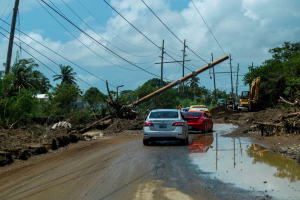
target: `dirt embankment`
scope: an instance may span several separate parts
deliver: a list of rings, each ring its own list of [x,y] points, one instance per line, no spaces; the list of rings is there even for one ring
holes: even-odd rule
[[[239,126],[237,129],[231,133],[226,136],[231,137],[250,137],[255,143],[259,143],[272,151],[282,154],[295,160],[300,165],[300,131],[296,129],[291,129],[282,127],[270,126],[264,126],[264,131],[262,136],[261,127],[258,125],[254,122],[260,122],[268,124],[275,124],[279,122],[282,124],[288,124],[295,127],[299,126],[300,120],[298,117],[294,117],[286,119],[287,120],[280,121],[280,116],[292,113],[294,113],[294,109],[290,108],[276,109],[269,109],[256,112],[248,112],[238,113],[228,109],[224,107],[216,107],[211,110],[211,115],[214,122],[219,123],[231,123]]]
[[[75,143],[82,138],[81,134],[71,134],[65,129],[60,129],[53,131],[49,131],[39,136],[32,131],[28,130],[18,129],[0,129],[0,166],[12,163],[16,159],[22,160],[26,160],[30,157],[35,155],[42,154],[52,151],[65,146],[71,143]]]
[[[39,125],[36,125],[22,129],[8,129],[0,128],[0,166],[3,166],[12,163],[16,160],[26,160],[31,157],[36,155],[43,154],[54,151],[71,143],[76,143],[80,140],[84,140],[84,138],[80,132],[81,129],[85,127],[84,125],[78,125],[71,128],[57,128],[56,130],[52,130],[48,127]],[[115,118],[111,124],[103,127],[102,132],[106,135],[119,135],[123,134],[131,136],[132,134],[123,130],[142,130],[143,124],[143,120],[131,120],[121,119]]]

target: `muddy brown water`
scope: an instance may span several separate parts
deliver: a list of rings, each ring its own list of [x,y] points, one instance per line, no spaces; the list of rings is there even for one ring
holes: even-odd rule
[[[265,147],[252,143],[246,139],[221,137],[225,134],[228,133],[230,129],[234,129],[234,126],[232,126],[217,124],[215,128],[217,131],[213,133],[199,136],[193,135],[191,138],[189,149],[190,155],[193,164],[197,165],[200,170],[210,173],[212,178],[217,179],[225,183],[231,183],[236,187],[246,189],[250,189],[254,191],[263,191],[267,194],[275,199],[300,199],[300,168],[293,160],[276,153],[268,151]]]
[[[265,149],[246,140],[241,140],[222,137],[222,135],[230,132],[236,127],[228,124],[215,124],[215,132],[206,134],[190,134],[189,146],[180,146],[176,143],[164,142],[158,143],[151,146],[143,146],[141,139],[101,148],[101,144],[95,143],[84,148],[69,150],[36,164],[29,165],[14,171],[6,172],[0,171],[0,200],[17,199],[133,199],[153,200],[162,199],[182,200],[203,199],[297,199],[299,184],[299,167],[291,160],[270,152]]]

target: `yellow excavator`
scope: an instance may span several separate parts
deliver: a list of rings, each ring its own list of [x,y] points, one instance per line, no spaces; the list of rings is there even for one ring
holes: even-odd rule
[[[238,107],[238,111],[242,112],[243,111],[258,111],[262,109],[263,103],[262,96],[260,90],[260,77],[254,78],[250,86],[250,91],[242,91],[241,96],[240,103]]]

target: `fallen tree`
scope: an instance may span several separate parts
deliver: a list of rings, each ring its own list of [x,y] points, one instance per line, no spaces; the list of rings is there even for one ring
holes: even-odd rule
[[[132,109],[136,106],[154,97],[156,97],[156,100],[160,107],[164,107],[163,106],[160,102],[159,104],[158,96],[165,91],[170,89],[177,85],[182,83],[193,77],[198,75],[199,74],[228,59],[228,55],[225,56],[213,62],[208,64],[201,68],[185,76],[178,80],[173,82],[142,98],[128,105],[123,105],[119,102],[118,95],[118,89],[119,87],[123,87],[123,85],[116,88],[116,97],[115,99],[113,98],[109,89],[108,83],[106,80],[106,84],[109,100],[106,101],[108,105],[108,109],[110,113],[110,115],[93,123],[80,131],[80,133],[83,133],[98,126],[104,126],[108,125],[105,123],[113,123],[113,119],[115,118],[126,119],[138,119],[139,112]],[[106,120],[110,119],[110,122],[106,121],[104,123],[104,119]]]

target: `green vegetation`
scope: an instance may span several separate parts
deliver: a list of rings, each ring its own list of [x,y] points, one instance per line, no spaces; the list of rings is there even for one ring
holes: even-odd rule
[[[108,112],[107,103],[108,97],[97,88],[91,87],[83,94],[76,83],[76,75],[71,66],[66,66],[60,65],[61,73],[53,76],[54,80],[59,80],[62,82],[54,87],[50,84],[50,80],[42,73],[38,70],[38,64],[32,59],[19,59],[18,54],[9,74],[4,76],[4,72],[0,72],[0,125],[9,128],[29,125],[33,122],[44,123],[51,123],[66,119],[74,125],[82,123],[87,123],[91,120],[102,117]],[[265,102],[267,107],[273,107],[277,105],[279,96],[282,96],[292,102],[300,96],[300,42],[295,43],[285,42],[282,47],[278,47],[268,50],[272,55],[271,59],[267,60],[260,66],[251,69],[251,73],[245,75],[243,80],[245,85],[249,85],[254,78],[261,77],[261,89],[265,94]],[[176,108],[180,103],[184,107],[201,104],[206,105],[210,108],[214,107],[216,103],[214,99],[214,91],[208,89],[203,86],[199,77],[194,77],[186,82],[184,88],[184,94],[182,93],[183,89],[181,84],[178,88],[173,88],[161,94],[138,106],[139,111],[143,114],[152,109],[164,107],[165,108]],[[147,81],[142,85],[133,90],[124,90],[119,93],[119,104],[130,104],[131,102],[127,94],[130,93],[135,101],[159,89],[160,87],[160,79],[154,78]],[[217,99],[226,99],[230,96],[224,91],[216,89]],[[84,108],[75,104],[78,98],[82,98],[85,103]],[[36,94],[46,94],[48,98],[44,100],[36,98]],[[113,100],[117,98],[116,91],[111,91]],[[167,82],[163,82],[163,86],[170,84]]]
[[[300,71],[300,42],[295,43],[285,42],[282,47],[278,47],[268,50],[272,55],[271,59],[267,60],[261,65],[252,69],[251,68],[251,73],[246,73],[243,80],[245,85],[249,85],[255,77],[260,77],[261,81],[261,89],[265,95],[264,101],[266,106],[273,107],[277,105],[279,97],[281,96],[287,99],[292,102],[299,98],[300,92],[300,77],[299,79]]]

